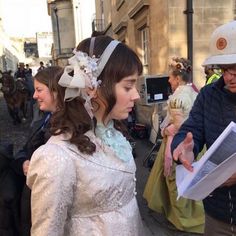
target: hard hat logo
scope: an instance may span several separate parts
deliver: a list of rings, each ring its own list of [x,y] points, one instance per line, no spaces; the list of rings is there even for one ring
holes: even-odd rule
[[[216,46],[218,50],[224,50],[222,49],[226,48],[227,44],[227,42],[225,38],[219,38],[216,42]]]
[[[220,26],[215,29],[211,36],[210,43],[210,54],[208,58],[206,58],[202,65],[204,66],[209,65],[216,65],[219,67],[221,67],[225,65],[231,65],[236,64],[236,20],[230,22]]]

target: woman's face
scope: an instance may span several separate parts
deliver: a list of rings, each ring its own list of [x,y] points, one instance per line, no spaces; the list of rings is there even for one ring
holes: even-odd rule
[[[135,75],[128,76],[124,78],[119,82],[115,85],[116,104],[115,104],[110,113],[109,116],[110,119],[122,120],[128,118],[129,111],[130,112],[131,112],[135,101],[140,98],[139,94],[136,87],[136,83],[138,78],[138,74],[133,74]]]
[[[39,107],[40,110],[45,111],[51,112],[55,112],[57,107],[56,94],[56,93],[51,94],[49,89],[45,84],[41,83],[36,80],[34,80],[34,85],[35,91],[33,97],[36,101],[37,100]]]
[[[174,76],[171,72],[169,75],[169,80],[168,80],[171,86],[172,92],[174,92],[177,88],[179,85],[179,76]]]

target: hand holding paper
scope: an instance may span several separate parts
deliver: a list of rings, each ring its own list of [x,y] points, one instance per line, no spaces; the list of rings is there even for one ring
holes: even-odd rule
[[[235,147],[236,139],[236,123],[231,122],[218,138],[215,141],[209,149],[205,153],[200,160],[193,163],[194,167],[193,172],[186,171],[186,169],[181,165],[176,166],[176,180],[178,192],[178,197],[183,196],[183,197],[195,200],[202,200],[218,187],[229,186],[236,184],[236,145]]]
[[[191,132],[188,132],[183,142],[180,143],[175,150],[174,149],[173,156],[174,160],[179,160],[187,170],[192,171],[193,171],[192,163],[194,159],[194,155],[193,150],[194,144],[193,137]]]

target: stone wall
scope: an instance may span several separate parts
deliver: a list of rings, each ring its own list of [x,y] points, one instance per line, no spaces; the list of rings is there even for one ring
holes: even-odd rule
[[[147,26],[149,41],[149,61],[148,66],[145,66],[145,74],[153,75],[164,74],[168,74],[168,63],[170,58],[175,55],[186,57],[188,52],[187,37],[187,17],[185,13],[187,0],[103,0],[105,22],[113,31],[113,37],[117,38],[127,44],[136,51],[139,56],[141,55],[141,46],[140,29]],[[199,89],[205,84],[205,77],[203,69],[201,65],[204,60],[209,54],[209,45],[210,35],[216,27],[229,21],[234,19],[235,0],[193,0],[193,80]],[[151,117],[153,110],[153,106],[145,106],[137,101],[137,116],[139,122],[150,124]],[[101,1],[96,1],[98,6]]]

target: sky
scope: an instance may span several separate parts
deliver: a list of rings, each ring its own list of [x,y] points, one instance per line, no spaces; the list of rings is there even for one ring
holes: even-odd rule
[[[50,17],[47,12],[47,0],[0,0],[1,5],[0,6],[0,16],[2,20],[3,27],[5,31],[9,36],[18,37],[35,37],[36,32],[51,32],[52,30]]]

